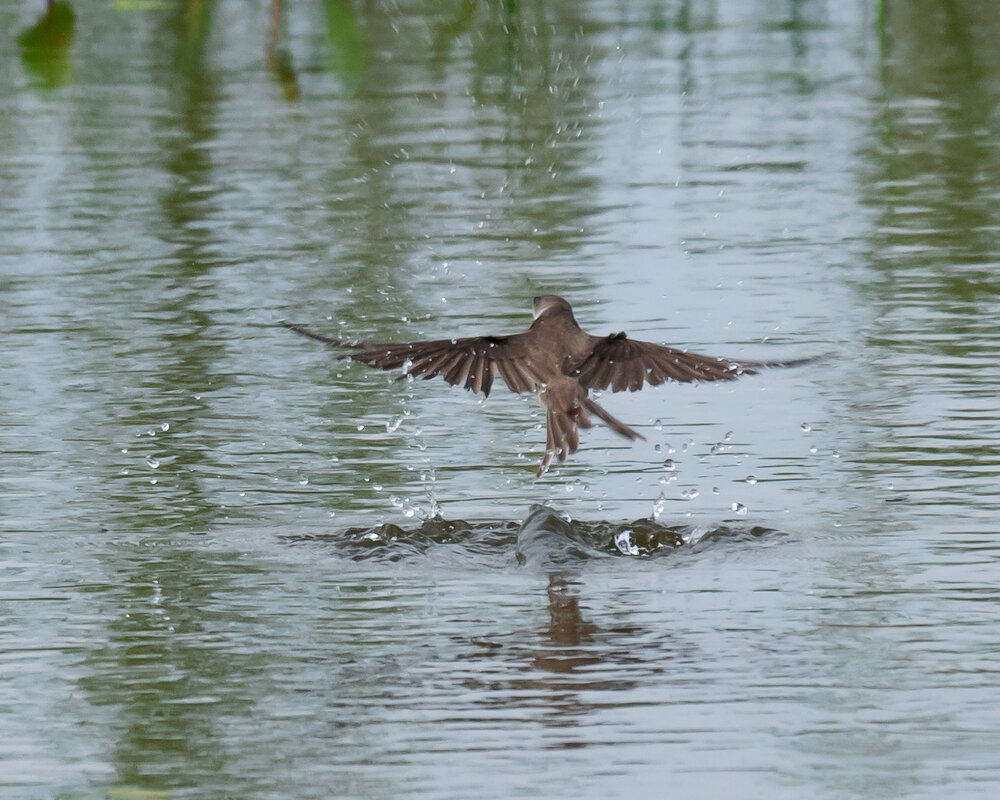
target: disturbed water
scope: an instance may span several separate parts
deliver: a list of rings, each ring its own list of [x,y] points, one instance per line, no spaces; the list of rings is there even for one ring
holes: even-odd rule
[[[1000,553],[1000,57],[1000,16],[986,3],[723,3],[366,4],[319,0],[310,4],[138,3],[0,6],[0,332],[0,796],[13,798],[528,797],[994,797],[1000,789],[1000,635],[996,570]],[[486,403],[441,381],[411,381],[336,360],[330,350],[280,327],[281,319],[344,338],[411,339],[522,331],[536,293],[566,296],[584,326],[743,359],[825,358],[722,385],[669,385],[599,401],[647,438],[631,444],[600,426],[583,433],[580,452],[536,481],[545,435],[538,403],[496,389]]]

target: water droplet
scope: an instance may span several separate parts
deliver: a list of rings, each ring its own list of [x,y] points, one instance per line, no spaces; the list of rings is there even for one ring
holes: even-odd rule
[[[816,446],[812,446],[808,449],[811,454],[815,454],[818,452],[818,448]]]
[[[380,491],[384,488],[382,484],[375,482],[377,483],[372,483],[372,488],[376,491]]]
[[[666,511],[667,505],[665,498],[661,495],[654,504],[652,511],[652,516],[653,520],[658,521],[665,511]]]
[[[745,478],[745,482],[750,485],[757,485],[758,479],[753,475],[749,475]]]
[[[720,491],[719,487],[713,487],[712,489],[712,493],[716,495],[720,495]]]
[[[153,469],[157,469],[160,465],[159,460],[152,456],[147,456],[145,460],[148,466]]]
[[[164,432],[169,431],[171,425],[167,422],[165,422],[160,424],[160,430]]]
[[[150,479],[149,483],[152,485],[156,485],[158,483],[158,479],[157,479],[153,478],[155,479]]]
[[[673,471],[676,469],[676,465],[673,459],[668,458],[663,461],[663,466],[666,471]]]
[[[401,415],[393,415],[386,423],[386,431],[390,433],[397,431],[405,418]]]
[[[810,424],[806,422],[802,422],[804,423],[801,423],[800,427],[803,432],[810,432],[812,429]]]
[[[732,440],[734,433],[734,431],[730,430],[725,434],[723,438],[725,442],[728,442]]]
[[[654,445],[654,452],[659,453],[663,450],[662,449],[661,445],[658,443]]]
[[[639,549],[631,540],[632,531],[629,528],[615,534],[614,539],[614,543],[616,547],[622,554],[626,555],[635,556],[639,555]]]
[[[746,515],[748,511],[748,507],[742,503],[738,502],[733,502],[731,505],[731,510],[736,513],[740,515]]]
[[[307,477],[303,477],[298,480],[299,485],[300,485],[304,486],[309,484],[309,480]]]
[[[653,424],[654,429],[660,432],[663,428],[662,420],[658,417]]]
[[[839,451],[834,450],[831,454],[832,458],[837,459],[839,459],[841,456],[839,452]]]
[[[356,427],[358,432],[364,431],[365,427],[365,425],[363,424],[358,424]]]
[[[121,451],[122,454],[126,454],[129,452],[128,448],[122,448]]]
[[[698,497],[700,494],[699,490],[695,488],[691,488],[681,491],[680,495],[682,499],[688,500],[692,500]]]
[[[716,443],[711,446],[709,451],[711,455],[717,455],[724,452],[726,450],[726,446],[721,443]]]

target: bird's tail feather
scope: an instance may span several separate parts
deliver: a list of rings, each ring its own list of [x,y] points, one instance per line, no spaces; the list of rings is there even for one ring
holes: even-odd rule
[[[566,456],[577,451],[579,444],[579,427],[591,428],[590,414],[594,414],[618,434],[629,439],[645,439],[642,435],[615,418],[595,402],[587,398],[583,398],[580,406],[567,411],[551,407],[547,408],[546,417],[547,437],[545,454],[537,472],[540,477],[550,466],[554,457],[560,462],[566,461]]]
[[[354,343],[337,338],[325,336],[311,331],[281,319],[280,324],[284,327],[303,336],[323,343],[337,347],[353,348],[357,347]],[[346,358],[351,356],[344,356]]]
[[[624,437],[632,440],[639,439],[646,439],[642,435],[630,428],[614,417],[599,405],[588,397],[583,400],[583,405],[586,410],[599,418],[615,432]]]
[[[820,361],[828,358],[833,354],[824,354],[822,355],[801,357],[778,361],[746,361],[740,360],[736,362],[743,372],[747,374],[756,374],[756,370],[761,369],[768,369],[796,367]]]
[[[542,475],[549,467],[554,457],[560,462],[564,462],[569,454],[576,452],[579,445],[579,435],[578,426],[591,427],[590,419],[584,414],[574,414],[550,407],[546,411],[546,419],[547,437],[545,454],[537,472],[538,476]]]

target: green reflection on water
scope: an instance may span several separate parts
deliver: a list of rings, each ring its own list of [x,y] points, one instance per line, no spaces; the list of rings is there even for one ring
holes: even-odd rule
[[[52,89],[66,85],[71,79],[73,70],[72,53],[74,41],[75,14],[69,2],[50,2],[46,11],[35,26],[23,32],[18,38],[22,63],[26,71],[42,87]]]
[[[68,180],[52,182],[52,199],[29,223],[55,231],[17,254],[58,256],[60,274],[30,273],[18,283],[39,294],[23,317],[49,313],[67,295],[74,310],[19,333],[65,346],[49,382],[67,381],[72,414],[52,448],[70,450],[75,503],[91,506],[115,535],[144,537],[100,554],[107,577],[89,593],[106,624],[92,627],[80,685],[93,706],[113,709],[111,760],[121,780],[150,792],[202,782],[207,796],[225,796],[245,778],[241,748],[254,731],[302,698],[303,721],[343,695],[337,670],[309,647],[318,628],[337,658],[356,653],[390,635],[400,605],[388,579],[358,578],[347,587],[366,623],[339,640],[335,633],[351,600],[302,599],[275,568],[196,546],[182,532],[226,531],[225,519],[267,517],[268,510],[224,506],[227,492],[247,482],[282,510],[293,504],[295,447],[289,436],[265,450],[282,418],[313,437],[310,507],[379,509],[377,484],[400,484],[399,444],[371,425],[359,436],[356,420],[391,416],[416,390],[355,367],[321,366],[286,393],[268,394],[279,381],[263,364],[316,346],[300,340],[274,345],[286,334],[257,312],[287,302],[305,325],[330,310],[329,333],[402,337],[419,327],[447,336],[455,325],[482,325],[497,333],[524,328],[531,294],[567,287],[595,303],[604,284],[623,278],[613,267],[581,270],[587,243],[600,238],[601,183],[591,165],[604,153],[598,104],[610,90],[605,70],[618,56],[609,46],[628,21],[596,22],[581,3],[455,3],[428,11],[328,1],[321,45],[294,38],[272,66],[283,86],[297,79],[293,64],[318,63],[335,78],[317,99],[319,75],[303,70],[304,103],[270,106],[253,118],[253,80],[266,84],[263,41],[225,52],[249,63],[235,81],[212,50],[215,3],[164,4],[143,24],[155,34],[147,61],[131,61],[132,40],[102,52],[117,76],[136,68],[145,93],[133,111],[154,142],[130,163],[133,125],[93,126],[107,112],[108,87],[93,88],[65,106],[69,144],[63,143]],[[907,397],[953,422],[956,410],[922,403],[931,370],[955,382],[942,395],[995,399],[996,380],[982,368],[996,342],[997,170],[995,25],[982,18],[984,35],[961,23],[961,4],[919,4],[912,20],[886,12],[882,78],[860,189],[873,218],[868,248],[876,277],[861,288],[880,318],[865,338],[866,351],[893,358],[912,350],[931,357],[920,368],[896,361],[881,395],[869,372],[860,377],[854,417],[881,427],[887,447],[865,455],[875,474],[912,465],[924,481],[938,480],[932,468],[953,468],[959,481],[976,465],[995,481],[995,448],[986,440],[952,444],[892,436]],[[691,22],[691,3],[677,10],[682,92],[733,66],[703,57],[724,24]],[[769,73],[774,84],[791,75],[802,105],[828,87],[806,76],[812,26],[799,15],[809,4],[796,3],[786,24],[795,58]],[[553,644],[589,642],[598,634],[575,600],[550,587]],[[432,279],[445,260],[466,271],[476,300],[463,320],[452,319]],[[321,763],[294,722],[272,737],[286,757]],[[123,443],[160,466],[123,475],[104,451]],[[372,694],[349,720],[325,720],[333,744],[363,725],[380,698]],[[44,64],[53,86],[67,80],[72,28]],[[762,162],[769,173],[809,174],[821,153],[810,150],[786,161]],[[850,577],[896,588],[899,576],[874,556]],[[464,445],[457,436],[445,470],[473,474]],[[643,30],[670,28],[667,10],[641,13]],[[353,749],[377,763],[383,743],[374,736]],[[291,261],[315,258],[312,269],[280,282]],[[401,637],[379,653],[403,660],[412,645]],[[312,399],[289,411],[281,402],[304,391],[314,379]],[[243,154],[241,139],[270,135],[267,148]],[[695,114],[684,114],[690,141],[703,136]],[[321,608],[297,629],[301,601]],[[322,584],[322,565],[300,576],[302,584]],[[480,696],[496,689],[489,675],[472,684]],[[43,470],[52,453],[40,453],[28,467]],[[733,169],[706,176],[726,186]],[[538,667],[567,655],[555,646]],[[460,618],[460,639],[479,623]],[[481,413],[467,394],[468,407],[468,425]],[[324,118],[309,129],[309,108]],[[354,691],[368,678],[361,664]],[[584,723],[588,705],[570,721]],[[437,383],[424,394],[450,391]]]
[[[232,554],[211,554],[151,541],[132,548],[126,546],[109,552],[104,558],[106,570],[116,578],[113,585],[93,585],[90,590],[111,613],[103,644],[88,653],[83,663],[90,675],[79,682],[94,706],[110,705],[117,708],[113,759],[120,782],[148,788],[197,784],[200,776],[223,773],[227,765],[226,719],[251,714],[255,696],[267,690],[258,682],[265,679],[272,658],[250,647],[257,622],[244,594],[246,579],[263,571]],[[248,693],[247,687],[256,684],[258,688]]]
[[[361,86],[366,64],[369,58],[366,45],[353,4],[348,0],[324,0],[323,7],[326,20],[329,45],[328,68],[340,76],[346,88],[353,93]]]
[[[994,42],[1000,34],[1000,15],[978,3],[929,2],[881,4],[879,82],[869,140],[863,150],[862,201],[874,214],[868,240],[871,278],[858,287],[875,314],[865,342],[879,362],[879,383],[858,392],[851,403],[872,430],[859,469],[916,503],[967,506],[972,495],[988,498],[1000,461],[996,448],[997,430],[991,397],[995,394],[1000,337],[994,321],[1000,311],[1000,209],[996,201],[996,186],[1000,184],[1000,155],[996,122],[1000,99],[1000,56]]]
[[[871,236],[871,262],[880,277],[866,287],[886,315],[895,309],[922,308],[924,314],[918,325],[926,335],[918,341],[906,330],[879,333],[879,340],[950,351],[967,346],[969,341],[958,334],[978,328],[983,313],[996,301],[1000,284],[995,267],[1000,257],[1000,214],[994,190],[1000,178],[1000,160],[994,118],[1000,103],[1000,58],[993,43],[1000,32],[1000,14],[973,14],[969,3],[885,3],[879,113],[873,118],[871,147],[864,153],[868,168],[862,188],[864,201],[876,214]]]

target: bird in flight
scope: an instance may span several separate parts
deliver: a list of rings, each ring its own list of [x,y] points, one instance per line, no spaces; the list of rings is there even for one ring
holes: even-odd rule
[[[579,447],[579,428],[591,428],[594,415],[618,434],[631,440],[646,438],[608,413],[589,396],[590,390],[637,391],[647,384],[656,386],[668,381],[684,382],[725,381],[756,373],[759,368],[792,366],[812,360],[807,358],[780,362],[749,361],[701,355],[658,344],[628,338],[624,331],[603,337],[590,335],[579,327],[569,302],[553,294],[534,297],[532,324],[527,331],[506,336],[481,336],[400,343],[358,342],[324,336],[287,322],[281,323],[296,333],[347,351],[343,357],[386,370],[402,370],[403,374],[428,379],[441,375],[445,381],[488,397],[498,374],[513,393],[537,393],[546,409],[547,440],[545,453],[536,475],[541,476],[555,458],[562,462]]]

